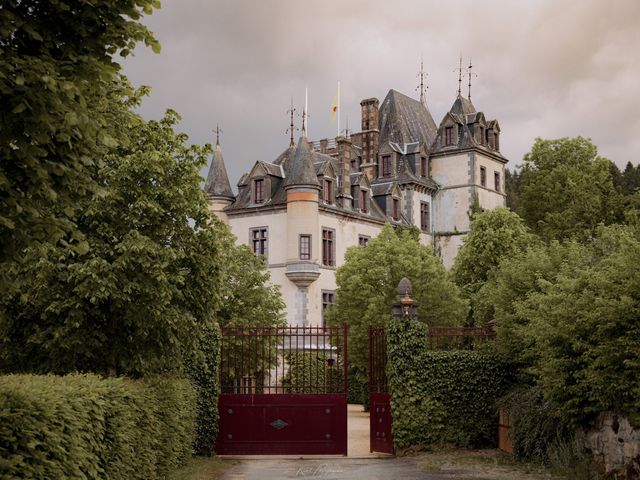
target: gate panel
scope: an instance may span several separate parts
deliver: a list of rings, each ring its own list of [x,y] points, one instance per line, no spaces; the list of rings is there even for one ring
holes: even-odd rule
[[[300,327],[266,328],[228,327],[222,329],[219,411],[220,426],[215,450],[217,454],[250,455],[275,454],[347,454],[347,326],[341,327]]]
[[[340,394],[310,395],[264,394],[266,395],[221,395],[219,403],[220,409],[220,428],[216,453],[224,455],[261,454],[325,454],[346,455],[347,447],[347,420],[346,397]]]
[[[386,340],[384,327],[375,327],[371,326],[369,330],[370,354],[369,376],[370,424],[370,451],[393,454],[392,418],[390,404],[390,396],[387,389],[386,372],[387,357],[386,352]]]

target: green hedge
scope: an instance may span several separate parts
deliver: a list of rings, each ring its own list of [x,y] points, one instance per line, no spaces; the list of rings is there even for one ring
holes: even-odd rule
[[[287,393],[313,394],[330,393],[342,393],[343,389],[344,369],[340,361],[328,367],[326,353],[313,351],[311,352],[301,352],[286,354],[285,359],[288,365],[288,370],[283,379],[282,384],[286,389]],[[326,386],[329,388],[318,388],[318,386]]]
[[[119,378],[104,379],[95,375],[76,375],[60,376],[11,375],[0,377],[0,478],[43,479],[73,478],[96,479],[161,479],[191,456],[195,433],[196,411],[196,393],[190,382],[184,379],[155,377],[142,380]]]
[[[201,342],[199,350],[202,357],[192,361],[188,367],[189,375],[193,382],[197,393],[197,406],[198,414],[194,452],[199,455],[212,456],[218,431],[219,419],[218,409],[220,354],[221,332],[217,325],[210,329]]]
[[[392,407],[394,443],[396,447],[402,449],[414,446],[427,446],[445,443],[451,443],[461,446],[495,445],[497,441],[497,413],[496,400],[504,393],[510,382],[511,370],[490,351],[432,351],[427,348],[425,327],[422,323],[393,320],[389,325],[387,343],[388,358],[387,373]]]

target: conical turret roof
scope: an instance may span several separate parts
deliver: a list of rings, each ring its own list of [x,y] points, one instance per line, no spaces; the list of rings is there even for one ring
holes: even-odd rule
[[[230,185],[221,149],[219,144],[217,144],[213,153],[213,159],[210,166],[205,185],[205,191],[209,196],[226,197],[231,199],[235,198]]]
[[[301,186],[307,186],[319,188],[320,185],[318,181],[313,159],[313,153],[310,145],[307,139],[303,136],[299,140],[292,157],[288,158],[286,176],[284,187]]]
[[[464,98],[459,93],[450,110],[451,113],[463,116],[466,115],[476,113],[476,109],[470,99]]]

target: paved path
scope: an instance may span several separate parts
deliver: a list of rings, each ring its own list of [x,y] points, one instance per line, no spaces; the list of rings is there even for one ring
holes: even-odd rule
[[[303,459],[261,459],[243,460],[227,470],[221,480],[277,480],[298,479],[351,480],[456,480],[456,472],[427,472],[419,470],[410,460],[402,458],[363,458],[353,459],[342,457],[343,458]]]

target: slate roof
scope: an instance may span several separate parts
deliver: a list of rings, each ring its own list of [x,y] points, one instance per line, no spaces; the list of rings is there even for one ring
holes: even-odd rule
[[[227,198],[234,199],[235,197],[232,191],[225,166],[221,149],[219,143],[215,148],[213,154],[213,158],[210,166],[205,185],[205,192],[210,196],[226,197]]]
[[[431,145],[436,137],[437,128],[432,116],[427,107],[420,102],[392,89],[388,93],[380,107],[380,143],[389,142],[400,144],[406,144],[416,142],[421,142],[427,145]]]
[[[462,116],[474,113],[476,113],[476,109],[470,99],[462,97],[461,95],[458,95],[452,106],[450,110],[451,113]]]
[[[301,137],[294,152],[293,157],[289,156],[287,174],[284,183],[284,187],[299,186],[320,187],[314,167],[314,154],[306,137]]]

